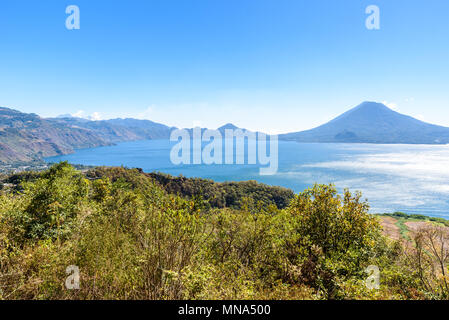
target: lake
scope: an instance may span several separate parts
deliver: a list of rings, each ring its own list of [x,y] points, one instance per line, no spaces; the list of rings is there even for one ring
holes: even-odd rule
[[[279,168],[276,174],[271,176],[260,176],[258,165],[175,165],[171,163],[169,154],[173,143],[167,140],[147,140],[122,143],[112,146],[78,150],[75,154],[46,158],[47,162],[57,162],[66,160],[74,164],[137,167],[147,172],[158,171],[175,175],[181,174],[187,177],[200,177],[222,182],[231,181],[256,180],[265,184],[287,187],[299,192],[316,183],[333,183],[340,191],[347,187],[352,191],[360,190],[363,194],[363,198],[367,198],[371,206],[371,212],[379,213],[399,211],[410,213],[449,218],[449,145],[387,145],[365,144],[300,143],[279,141]]]

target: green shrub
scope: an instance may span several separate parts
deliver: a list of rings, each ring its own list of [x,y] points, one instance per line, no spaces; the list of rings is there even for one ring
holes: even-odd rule
[[[447,298],[447,290],[438,285],[448,283],[436,273],[418,271],[424,269],[413,257],[432,263],[423,253],[384,238],[376,218],[368,213],[368,204],[360,200],[362,195],[346,191],[340,196],[333,186],[317,185],[291,198],[288,191],[251,182],[217,184],[208,180],[145,174],[141,170],[120,168],[95,168],[84,175],[66,163],[61,163],[40,174],[32,174],[24,178],[13,177],[20,187],[0,192],[0,299],[389,299]],[[365,268],[373,263],[381,269],[381,290],[369,290],[365,284]],[[81,273],[80,290],[65,289],[66,267],[77,265]],[[439,263],[445,268],[445,260]]]

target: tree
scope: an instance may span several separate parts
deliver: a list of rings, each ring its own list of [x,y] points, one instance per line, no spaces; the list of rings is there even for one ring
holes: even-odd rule
[[[448,275],[447,265],[449,261],[449,230],[445,227],[434,225],[430,225],[421,228],[415,233],[413,239],[415,246],[411,251],[409,257],[413,268],[417,273],[423,288],[432,295],[436,295],[445,299],[449,298]]]
[[[353,195],[346,189],[343,196],[338,195],[336,188],[331,185],[316,185],[298,195],[287,210],[295,217],[295,229],[296,235],[293,239],[305,254],[300,262],[303,281],[323,291],[330,298],[335,297],[336,291],[336,282],[338,277],[348,278],[355,275],[361,277],[364,270],[363,266],[374,254],[376,239],[380,237],[380,226],[374,217],[368,214],[369,205],[360,199],[362,194]]]

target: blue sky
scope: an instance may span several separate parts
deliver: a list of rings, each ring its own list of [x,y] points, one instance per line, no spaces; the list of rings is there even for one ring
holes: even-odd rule
[[[157,0],[102,1],[98,0],[44,1],[2,0],[0,4],[0,105],[46,116],[54,116],[67,113],[103,118],[126,117],[144,118],[180,127],[202,126],[213,128],[230,121],[242,127],[276,133],[308,129],[328,120],[365,100],[384,102],[398,111],[437,124],[449,126],[449,2],[445,0],[418,1],[414,0],[309,0]],[[365,8],[372,3],[380,8],[380,30],[368,30],[365,26]],[[67,5],[79,5],[81,16],[81,30],[66,30]]]

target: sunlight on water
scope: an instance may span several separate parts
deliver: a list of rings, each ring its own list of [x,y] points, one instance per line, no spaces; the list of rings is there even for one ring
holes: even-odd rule
[[[372,212],[391,212],[395,211],[449,217],[449,146],[429,145],[322,144],[286,142],[279,142],[279,171],[274,176],[259,176],[259,167],[252,165],[186,165],[176,166],[171,163],[169,157],[171,146],[168,141],[155,140],[123,143],[115,146],[81,150],[71,155],[48,158],[50,162],[66,160],[72,163],[91,165],[100,165],[138,167],[148,172],[159,171],[175,175],[183,174],[188,177],[202,177],[218,181],[247,180],[255,180],[272,185],[284,186],[299,192],[316,183],[334,183],[341,192],[345,188],[362,191],[363,197],[369,200]]]
[[[363,145],[344,148],[348,150],[363,152],[369,151],[375,153],[363,154],[349,154],[336,161],[328,161],[302,165],[306,168],[330,169],[349,173],[347,178],[337,179],[333,181],[339,188],[348,187],[363,190],[364,196],[371,200],[373,209],[379,211],[392,211],[387,205],[392,205],[399,210],[436,215],[447,215],[448,209],[447,197],[449,193],[449,146],[423,146],[397,145],[367,146]],[[359,177],[354,179],[354,174]],[[332,181],[332,175],[328,178]],[[424,208],[430,206],[435,208],[431,208]]]

